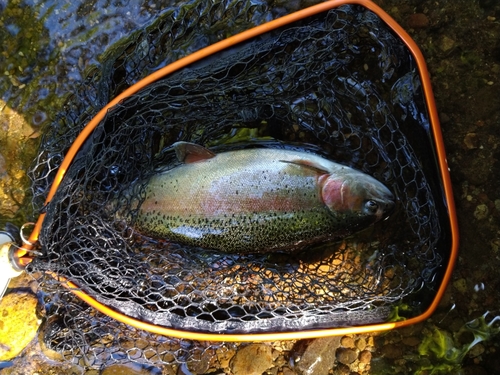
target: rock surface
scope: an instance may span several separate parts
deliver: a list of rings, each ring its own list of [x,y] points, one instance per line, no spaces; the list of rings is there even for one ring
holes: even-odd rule
[[[40,324],[40,320],[36,316],[37,297],[30,293],[11,293],[4,296],[0,303],[0,360],[6,361],[16,357],[30,342],[34,338]]]
[[[251,344],[245,347],[244,347],[238,351],[231,362],[231,368],[234,375],[260,375],[265,371],[271,367],[273,363],[272,350],[271,346],[264,344]]]
[[[329,370],[332,369],[336,361],[336,350],[340,345],[341,337],[335,336],[334,337],[314,339],[303,342],[299,342],[296,349],[298,353],[303,353],[297,359],[296,371],[300,374],[309,375],[317,375],[328,374]]]

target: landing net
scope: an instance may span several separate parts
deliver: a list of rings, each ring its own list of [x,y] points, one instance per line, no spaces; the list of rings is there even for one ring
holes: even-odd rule
[[[129,359],[151,363],[183,362],[216,349],[191,341],[170,339],[125,326],[88,307],[62,287],[53,274],[65,277],[101,303],[128,316],[160,326],[186,331],[248,334],[339,327],[386,322],[398,315],[415,316],[422,312],[434,292],[446,249],[442,220],[445,215],[430,133],[430,126],[420,77],[414,58],[402,40],[375,14],[361,6],[342,6],[263,35],[187,67],[152,84],[114,107],[87,140],[71,165],[49,205],[42,205],[62,159],[84,125],[105,103],[146,74],[179,57],[179,50],[189,53],[193,42],[197,49],[212,42],[224,19],[240,20],[241,29],[263,21],[267,10],[243,1],[226,4],[204,5],[164,13],[156,22],[108,53],[100,70],[94,69],[70,99],[63,113],[47,128],[32,174],[35,210],[47,212],[39,240],[42,254],[28,266],[28,272],[40,276],[48,317],[43,337],[46,346],[71,358],[85,358],[92,364]],[[145,195],[144,186],[157,171],[177,166],[169,146],[179,140],[197,143],[218,152],[252,146],[287,148],[310,151],[370,174],[390,188],[397,198],[397,208],[390,218],[365,231],[341,241],[319,245],[303,254],[225,254],[215,251],[191,248],[159,239],[144,237],[132,229],[136,213]]]

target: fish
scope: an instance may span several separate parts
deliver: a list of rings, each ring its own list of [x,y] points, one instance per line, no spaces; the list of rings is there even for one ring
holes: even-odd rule
[[[393,194],[386,186],[370,175],[309,152],[272,148],[250,148],[223,152],[216,154],[203,146],[187,142],[177,142],[172,146],[181,165],[156,174],[145,184],[145,197],[139,207],[134,226],[139,233],[189,246],[237,254],[276,252],[292,252],[316,243],[344,238],[388,217],[395,205]]]

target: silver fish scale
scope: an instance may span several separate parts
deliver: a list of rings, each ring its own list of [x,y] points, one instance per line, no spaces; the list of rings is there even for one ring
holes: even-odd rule
[[[165,215],[157,211],[145,213],[136,223],[138,227],[151,228],[156,235],[160,234],[165,238],[178,242],[197,247],[214,248],[227,252],[236,253],[264,252],[276,249],[298,251],[310,243],[342,236],[346,234],[346,222],[353,221],[346,215],[333,216],[326,208],[314,208],[310,210],[292,213],[265,213],[241,215],[234,215],[227,218],[210,220],[206,218],[182,218]]]

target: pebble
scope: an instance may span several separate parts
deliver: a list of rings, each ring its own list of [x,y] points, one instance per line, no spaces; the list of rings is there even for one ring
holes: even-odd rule
[[[336,353],[336,357],[339,362],[343,364],[348,365],[354,362],[357,358],[358,357],[356,351],[353,350],[348,348],[339,348]]]
[[[485,352],[485,348],[483,344],[482,343],[478,343],[471,348],[468,353],[469,357],[473,358],[481,355]]]
[[[341,345],[346,348],[354,348],[355,346],[354,340],[352,337],[348,336],[343,336],[341,340]]]
[[[473,149],[477,149],[479,146],[479,139],[476,133],[467,133],[465,137],[464,138],[464,143],[467,149],[471,150]]]
[[[301,354],[296,367],[299,374],[318,375],[328,374],[330,369],[334,367],[336,358],[335,354],[340,345],[341,339],[338,335],[333,337],[321,338],[299,342],[294,351],[295,352]]]
[[[421,13],[417,13],[409,16],[407,20],[408,27],[415,29],[420,29],[425,28],[429,26],[429,19],[425,14]]]
[[[372,354],[370,351],[366,350],[360,352],[359,357],[359,361],[362,363],[369,363],[371,362]]]
[[[443,52],[447,52],[451,50],[455,45],[455,41],[452,39],[445,35],[445,36],[442,37],[440,44],[440,48]]]
[[[36,309],[38,301],[35,295],[25,292],[23,293],[10,293],[4,296],[0,303],[0,361],[7,361],[17,356],[31,341],[35,336],[41,322],[36,315]]]
[[[288,367],[283,367],[282,370],[282,375],[296,375],[296,374],[293,370]]]
[[[363,351],[366,348],[367,344],[365,339],[363,338],[359,338],[356,342],[356,346],[359,351]]]
[[[260,375],[273,365],[272,350],[271,346],[264,344],[251,344],[241,349],[236,353],[231,362],[231,369],[234,375]]]
[[[416,346],[420,344],[421,343],[421,339],[417,337],[413,336],[408,336],[410,337],[404,337],[402,340],[403,344],[407,345],[408,346]]]
[[[462,278],[461,279],[455,280],[453,283],[453,285],[458,292],[462,294],[465,294],[467,291],[467,283],[466,279]]]
[[[487,218],[489,213],[488,206],[485,204],[479,204],[476,208],[474,212],[474,217],[478,220],[482,220]]]
[[[394,359],[401,358],[403,354],[403,348],[401,345],[395,344],[386,344],[388,345],[384,345],[381,349],[381,352],[383,356],[390,359]]]
[[[234,356],[236,352],[236,348],[232,347],[222,349],[222,348],[217,349],[217,360],[219,363],[221,368],[228,368],[231,360]]]
[[[336,375],[351,375],[350,367],[343,364],[338,364],[335,368],[333,373]]]

